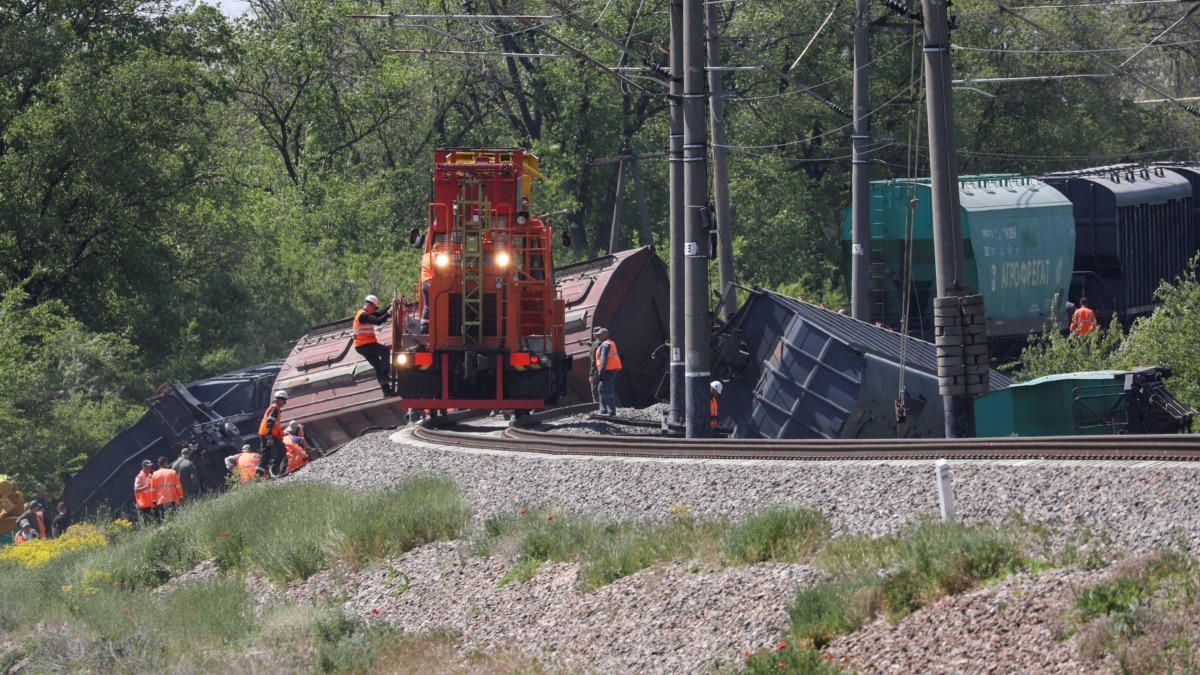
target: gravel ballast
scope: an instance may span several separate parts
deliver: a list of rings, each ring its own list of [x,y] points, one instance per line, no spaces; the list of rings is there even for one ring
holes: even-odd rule
[[[463,542],[429,544],[371,570],[320,574],[289,591],[299,595],[347,593],[346,610],[372,621],[385,620],[412,634],[449,629],[466,649],[522,651],[571,672],[704,672],[738,663],[747,651],[774,649],[787,627],[787,610],[798,587],[815,583],[820,573],[803,563],[709,569],[696,561],[682,561],[640,572],[589,594],[578,592],[578,567],[567,563],[545,564],[533,580],[497,585],[512,568],[511,557],[470,557]],[[326,481],[352,489],[386,488],[420,474],[444,475],[459,484],[478,522],[532,508],[602,520],[662,520],[684,510],[694,516],[740,518],[774,504],[806,506],[824,513],[837,533],[893,533],[921,518],[940,513],[932,461],[812,462],[654,460],[523,455],[431,446],[402,431],[369,434],[299,471],[293,479]],[[1146,553],[1181,537],[1196,547],[1200,524],[1200,465],[1159,462],[950,461],[950,471],[960,520],[998,522],[1017,514],[1058,531],[1054,546],[1103,546],[1103,555]],[[950,598],[919,611],[895,625],[880,622],[833,642],[827,654],[863,672],[1093,672],[1098,665],[1075,663],[1071,643],[1054,636],[1074,590],[1097,581],[1102,573],[1065,569],[1012,578],[1000,586]],[[583,419],[577,425],[607,432],[605,423]],[[982,663],[969,661],[981,650],[988,655]]]

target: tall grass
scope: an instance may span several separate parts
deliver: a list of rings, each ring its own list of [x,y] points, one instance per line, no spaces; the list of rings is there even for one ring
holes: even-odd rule
[[[358,566],[370,560],[401,553],[425,542],[463,537],[471,517],[455,485],[434,477],[419,477],[393,490],[353,494],[329,485],[312,483],[260,484],[237,489],[222,497],[189,505],[161,524],[119,534],[110,545],[97,549],[64,547],[52,560],[42,561],[27,548],[0,565],[0,636],[26,637],[24,647],[10,651],[6,660],[25,660],[34,672],[72,670],[130,672],[189,669],[207,662],[228,664],[239,648],[267,644],[271,653],[297,654],[295,647],[306,644],[318,666],[333,670],[352,670],[370,662],[364,657],[391,638],[378,627],[322,632],[321,624],[331,621],[323,613],[295,614],[293,605],[273,612],[269,606],[256,608],[266,616],[287,617],[288,628],[272,634],[264,631],[280,623],[255,621],[255,601],[242,578],[247,572],[282,581],[300,579],[338,563]],[[200,562],[211,558],[230,575],[163,586]],[[50,638],[31,628],[39,622],[56,627]],[[250,671],[277,664],[255,663],[252,658],[244,663]],[[300,661],[297,670],[313,670],[313,664]]]
[[[882,537],[852,536],[828,542],[816,556],[816,563],[829,575],[830,581],[811,588],[799,589],[790,611],[792,640],[819,650],[840,634],[852,632],[882,614],[897,620],[941,597],[963,591],[981,582],[1026,567],[1028,563],[1023,547],[1025,539],[1015,530],[985,524],[970,526],[959,523],[924,520],[907,528],[899,535]]]

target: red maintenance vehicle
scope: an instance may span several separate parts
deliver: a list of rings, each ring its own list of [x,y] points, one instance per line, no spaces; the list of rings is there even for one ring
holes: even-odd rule
[[[565,346],[564,303],[554,282],[551,226],[529,211],[530,180],[540,176],[537,157],[521,149],[438,149],[435,154],[432,195],[426,233],[414,232],[413,243],[423,247],[421,279],[411,302],[395,300],[392,327],[392,380],[404,408],[437,411],[452,409],[504,409],[520,413],[554,404],[566,390],[566,379],[572,363]]]

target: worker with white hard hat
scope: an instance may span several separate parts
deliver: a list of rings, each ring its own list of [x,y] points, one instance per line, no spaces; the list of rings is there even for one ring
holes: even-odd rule
[[[390,319],[392,310],[391,304],[385,309],[379,309],[379,298],[372,294],[365,297],[363,307],[356,311],[353,321],[354,347],[357,352],[366,358],[375,370],[376,376],[384,396],[395,396],[389,377],[389,368],[390,350],[377,341],[375,330],[377,325],[382,325]]]

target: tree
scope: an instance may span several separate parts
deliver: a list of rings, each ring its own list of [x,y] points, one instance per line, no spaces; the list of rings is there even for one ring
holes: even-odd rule
[[[1200,407],[1200,354],[1196,349],[1196,337],[1200,332],[1200,287],[1195,267],[1200,258],[1195,258],[1187,271],[1172,283],[1164,283],[1155,294],[1162,303],[1151,315],[1135,322],[1116,355],[1118,361],[1124,369],[1145,365],[1155,365],[1172,369],[1173,377],[1167,381],[1168,389],[1180,400],[1194,407]]]
[[[141,414],[142,408],[123,401],[127,390],[145,384],[136,376],[137,349],[119,336],[90,332],[58,301],[48,301],[27,309],[20,289],[8,291],[0,300],[0,388],[0,465],[6,473],[22,475],[21,484],[43,484],[52,495],[61,492],[64,471],[81,466],[80,461]]]

